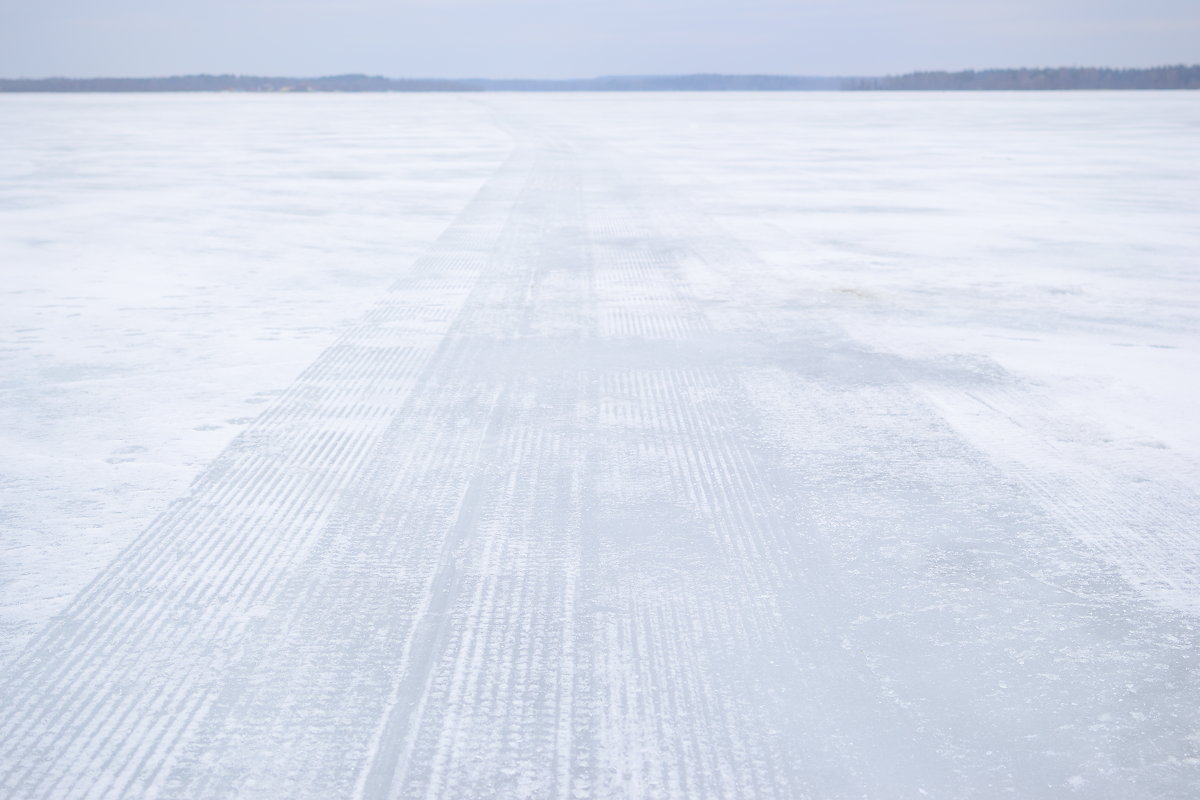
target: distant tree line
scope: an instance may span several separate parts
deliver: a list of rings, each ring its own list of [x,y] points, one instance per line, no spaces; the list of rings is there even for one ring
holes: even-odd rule
[[[1151,90],[1200,89],[1200,66],[1173,65],[1139,69],[1079,68],[1008,69],[972,70],[956,72],[919,72],[896,76],[850,79],[843,88],[852,90]]]
[[[17,92],[202,92],[228,91],[249,92],[409,92],[434,91],[746,91],[836,90],[842,86],[842,79],[823,77],[700,74],[679,76],[619,76],[566,80],[507,79],[399,79],[357,74],[312,78],[297,78],[230,75],[195,75],[158,78],[88,78],[0,79],[0,91]]]
[[[672,76],[615,76],[570,80],[494,79],[400,79],[354,74],[309,78],[268,77],[237,75],[195,75],[154,78],[85,78],[0,79],[0,92],[337,92],[654,91],[981,90],[1188,89],[1200,89],[1200,66],[1179,65],[1140,69],[1074,68],[1010,69],[952,72],[923,72],[876,78],[701,74]]]

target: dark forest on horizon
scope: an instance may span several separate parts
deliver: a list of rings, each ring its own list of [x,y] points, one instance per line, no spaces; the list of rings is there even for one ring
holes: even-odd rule
[[[238,75],[193,75],[152,78],[28,78],[0,79],[0,92],[355,92],[622,91],[931,91],[1177,90],[1200,89],[1200,65],[1173,65],[1157,67],[1120,69],[1071,67],[970,70],[953,72],[931,71],[880,77],[834,77],[700,74],[669,76],[621,76],[559,80],[527,79],[410,79],[354,74],[309,78],[269,77]]]

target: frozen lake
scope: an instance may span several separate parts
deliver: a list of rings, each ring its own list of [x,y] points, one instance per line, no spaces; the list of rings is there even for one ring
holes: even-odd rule
[[[1193,92],[1044,94],[240,95],[0,95],[0,796],[7,798],[1059,798],[1200,797],[1200,147],[1200,107]]]

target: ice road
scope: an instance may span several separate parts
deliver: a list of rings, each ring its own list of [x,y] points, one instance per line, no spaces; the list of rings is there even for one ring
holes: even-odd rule
[[[96,798],[572,798],[1123,798],[1200,797],[1200,425],[1195,412],[1200,369],[1200,106],[1189,93],[974,95],[0,96],[0,492],[0,796],[9,800]]]

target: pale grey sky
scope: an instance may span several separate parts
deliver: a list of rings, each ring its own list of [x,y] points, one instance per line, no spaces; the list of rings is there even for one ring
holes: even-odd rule
[[[1200,61],[1200,0],[797,0],[344,0],[0,0],[0,76],[150,76],[204,72],[299,76],[360,72],[398,77],[587,77],[609,74],[673,74],[698,72],[869,75],[927,69],[1078,65],[1141,66]]]

